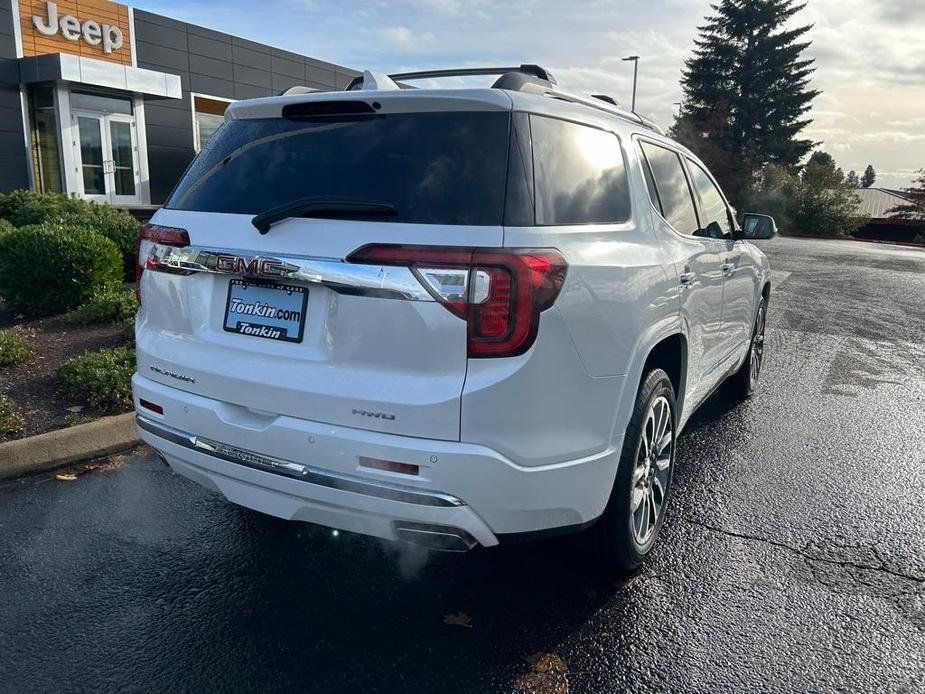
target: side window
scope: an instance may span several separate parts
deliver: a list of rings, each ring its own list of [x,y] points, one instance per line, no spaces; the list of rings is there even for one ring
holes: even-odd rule
[[[688,159],[693,185],[699,195],[704,218],[702,225],[707,236],[720,238],[732,233],[731,215],[719,189],[703,168],[695,162]]]
[[[663,216],[678,232],[688,235],[694,235],[699,229],[695,206],[680,157],[674,152],[663,147],[642,141],[641,146],[650,165],[661,206]]]
[[[531,116],[535,189],[536,221],[537,225],[560,225],[622,222],[630,218],[630,199],[625,167],[619,141],[614,134],[595,128],[547,117]]]

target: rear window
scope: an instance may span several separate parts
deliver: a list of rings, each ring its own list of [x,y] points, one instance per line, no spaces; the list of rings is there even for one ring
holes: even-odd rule
[[[587,126],[547,117],[531,116],[531,132],[533,141],[535,189],[536,221],[537,225],[560,225],[623,222],[630,218],[630,199],[622,150],[618,139],[613,133]]]
[[[503,216],[508,149],[510,112],[445,112],[379,115],[324,116],[290,120],[283,118],[230,120],[217,131],[177,185],[166,206],[172,209],[227,213],[256,214],[307,196],[351,197],[394,205],[395,215],[374,217],[378,221],[463,225],[501,225]],[[363,219],[362,212],[350,216]]]

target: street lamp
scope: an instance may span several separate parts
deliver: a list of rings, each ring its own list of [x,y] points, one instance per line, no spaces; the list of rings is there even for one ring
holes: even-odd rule
[[[623,62],[632,61],[634,64],[633,89],[632,96],[632,102],[631,111],[635,114],[636,93],[638,70],[638,65],[639,55],[632,55],[622,59]]]

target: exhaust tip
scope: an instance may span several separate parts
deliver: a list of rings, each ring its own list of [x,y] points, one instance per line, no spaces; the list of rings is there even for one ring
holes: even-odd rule
[[[477,540],[464,530],[456,527],[424,523],[401,521],[394,521],[393,528],[395,533],[399,540],[421,546],[436,551],[459,552],[465,552],[469,551],[478,545]]]

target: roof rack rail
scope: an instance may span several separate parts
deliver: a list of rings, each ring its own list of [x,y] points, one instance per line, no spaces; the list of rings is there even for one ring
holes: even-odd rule
[[[634,112],[621,108],[612,98],[605,95],[595,95],[587,97],[560,90],[545,90],[545,95],[551,97],[574,103],[585,105],[595,109],[604,111],[643,126],[661,135],[666,133],[654,122]]]
[[[601,110],[643,126],[664,136],[664,131],[652,121],[621,107],[615,99],[607,95],[597,94],[587,97],[556,89],[557,81],[548,70],[536,64],[522,64],[518,66],[463,68],[454,68],[397,73],[386,75],[392,82],[444,77],[490,75],[500,75],[499,79],[491,86],[495,88],[539,94]],[[370,73],[353,78],[346,88],[347,91],[363,88],[366,82],[365,75]],[[376,83],[371,80],[369,88],[377,89]]]
[[[409,72],[389,74],[388,77],[394,81],[403,80],[411,80],[448,77],[490,75],[503,75],[509,73],[519,73],[537,78],[553,85],[557,82],[550,72],[541,66],[533,64],[523,64],[516,66],[464,68],[452,68]],[[360,88],[363,83],[363,76],[356,76],[348,85],[345,90],[349,91]]]

